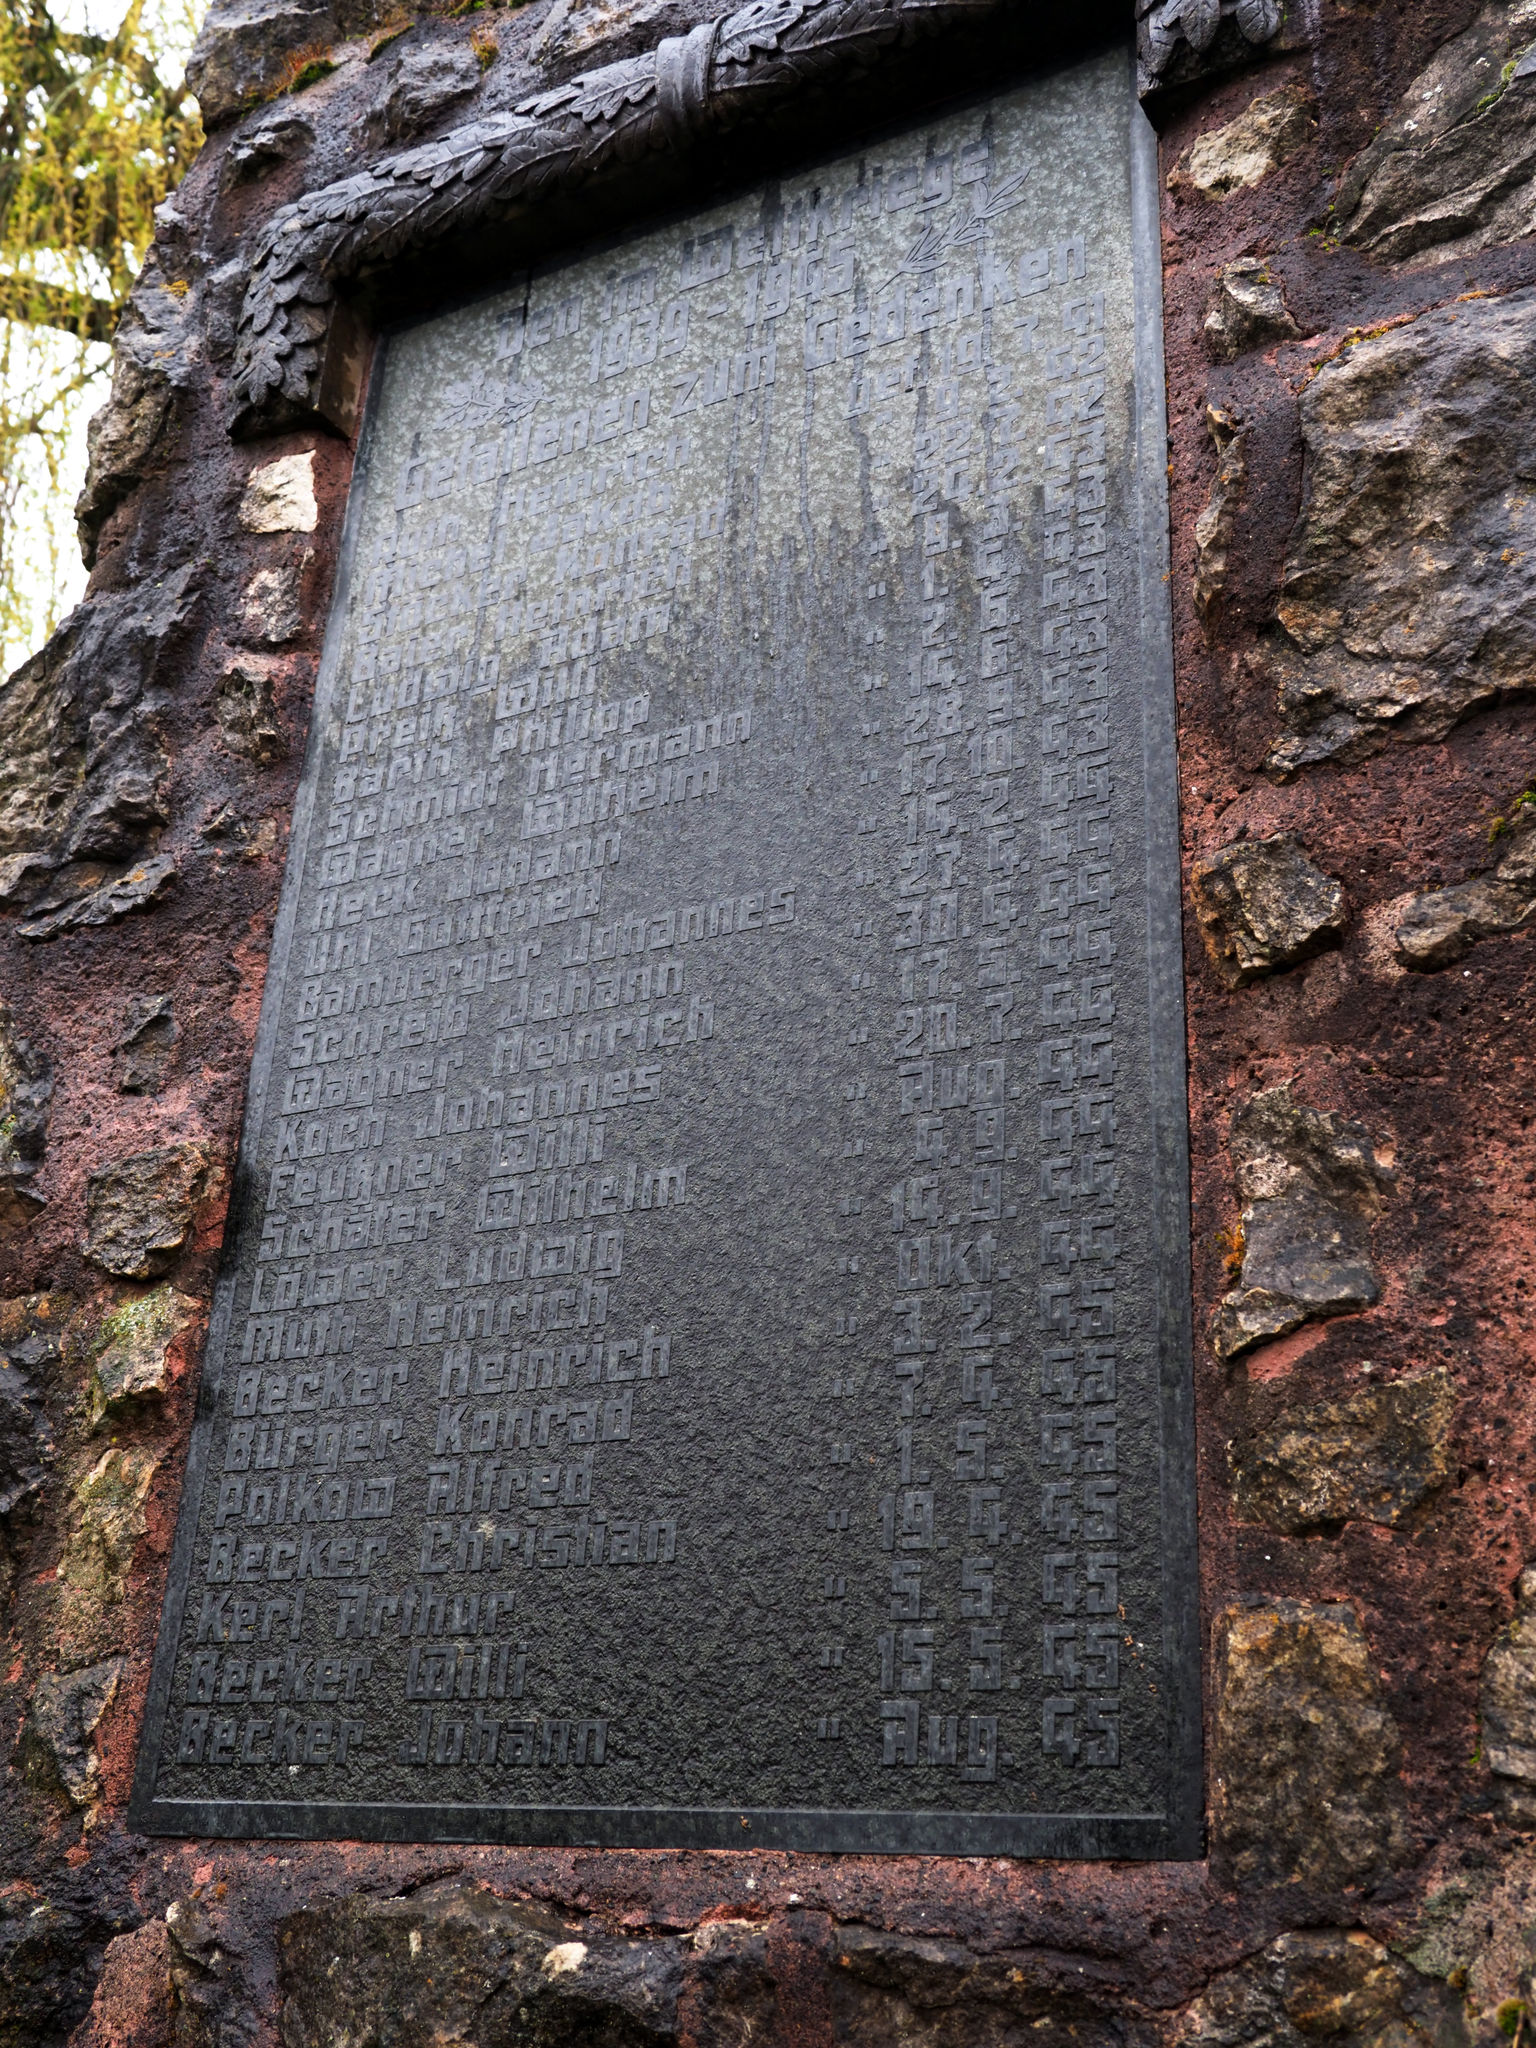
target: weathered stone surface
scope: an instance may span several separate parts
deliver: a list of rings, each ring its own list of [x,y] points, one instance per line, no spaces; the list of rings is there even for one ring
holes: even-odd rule
[[[265,534],[314,531],[319,517],[314,488],[314,451],[307,451],[272,460],[251,470],[238,510],[239,523],[246,532]]]
[[[778,1988],[769,1954],[769,1932],[761,1921],[732,1919],[707,1923],[695,1929],[688,1943],[691,1953],[681,2011],[702,2015],[701,2035],[736,2048],[756,2039],[771,2038],[779,2019]]]
[[[250,1987],[236,1958],[227,1953],[210,1918],[206,1902],[196,1895],[171,1901],[165,1912],[177,2022],[176,2048],[227,2048],[234,2042],[242,2048],[254,2031]]]
[[[250,1987],[238,1959],[225,1951],[208,1913],[206,1903],[195,1894],[173,1900],[164,1908],[163,1945],[157,1942],[140,1970],[154,1971],[162,1956],[168,1974],[172,2027],[168,2048],[245,2048],[258,2034]],[[114,2035],[94,2036],[88,2027],[72,2048],[125,2048]],[[114,1959],[110,1949],[105,1962],[110,1966]],[[103,1968],[103,1985],[108,1982],[108,1970]],[[120,1983],[124,1972],[113,1972]]]
[[[1453,1475],[1448,1437],[1457,1397],[1448,1373],[1438,1369],[1366,1389],[1346,1398],[1288,1410],[1256,1436],[1236,1441],[1231,1452],[1235,1508],[1239,1517],[1294,1534],[1358,1519],[1392,1526]]]
[[[10,1008],[0,1000],[0,1224],[28,1222],[44,1204],[32,1183],[44,1159],[53,1086],[52,1064],[30,1041],[16,1032]]]
[[[204,128],[211,130],[221,126],[266,96],[278,83],[293,53],[332,42],[338,30],[330,6],[298,0],[215,0],[207,12],[187,65],[187,85],[197,98]]]
[[[106,404],[91,419],[87,432],[88,474],[74,511],[86,566],[94,566],[101,531],[113,511],[143,479],[171,416],[176,398],[195,378],[198,355],[196,307],[188,291],[172,290],[156,256],[151,253],[134,284],[115,337],[112,388]]]
[[[1516,1612],[1484,1659],[1481,1681],[1481,1740],[1484,1759],[1492,1773],[1506,1817],[1520,1827],[1536,1827],[1536,1569],[1528,1568],[1518,1582]]]
[[[168,819],[164,790],[165,774],[159,762],[149,766],[127,766],[112,776],[81,811],[64,849],[66,858],[88,861],[112,861],[129,857],[155,827]]]
[[[287,751],[286,736],[275,704],[273,667],[257,655],[229,663],[220,679],[215,704],[220,729],[227,747],[263,767],[282,757]]]
[[[1405,967],[1428,972],[1453,964],[1480,940],[1517,931],[1536,914],[1536,803],[1522,802],[1516,809],[1495,865],[1487,872],[1461,884],[1424,891],[1413,898],[1399,918],[1394,935],[1396,956]]]
[[[1364,1932],[1327,1929],[1284,1934],[1253,1959],[1217,1977],[1191,2010],[1183,2048],[1298,2048],[1321,2037],[1343,2048],[1456,2048],[1468,2039],[1459,2001],[1445,1986],[1429,1983]]]
[[[168,766],[153,726],[160,699],[156,683],[160,661],[190,620],[198,589],[196,567],[187,563],[157,578],[137,581],[130,589],[88,598],[74,610],[44,647],[0,686],[0,857],[27,855],[46,869],[67,860],[140,858],[165,811],[161,794]]]
[[[79,1913],[63,1903],[41,1896],[27,1883],[12,1883],[0,1891],[0,2048],[64,2048],[91,2005],[93,1986],[105,1943],[114,1930],[109,1922]],[[169,2044],[123,2027],[109,2048],[169,2048]],[[94,2048],[108,2048],[108,2042],[98,2040]]]
[[[1203,330],[1207,347],[1215,360],[1228,363],[1252,349],[1296,337],[1300,331],[1285,301],[1283,286],[1264,258],[1243,258],[1223,266],[1213,288]]]
[[[336,2042],[389,2042],[391,2048],[433,2048],[450,2041],[473,2041],[477,2048],[580,2048],[597,2041],[619,2048],[744,2048],[750,2042],[798,2039],[766,1931],[759,1922],[709,1921],[687,1936],[618,1936],[591,1922],[569,1925],[541,1906],[503,1900],[474,1884],[450,1879],[404,1898],[351,1900],[296,1912],[280,1926],[281,2037],[285,2048],[332,2048]],[[963,1944],[851,1924],[833,1927],[825,1958],[831,2037],[851,2048],[1004,2048],[1025,2038],[1046,2048],[1151,2048],[1152,2031],[1074,1986],[1027,1952],[977,1955]]]
[[[1026,2041],[1034,2048],[1150,2048],[1155,2035],[1109,1998],[1100,2003],[1085,1992],[1065,1988],[1028,1955],[978,1956],[962,1944],[845,1925],[835,1930],[829,1993],[834,2040],[851,2048],[886,2048],[894,2042],[910,2048],[1008,2048]]]
[[[1147,96],[1164,88],[1186,86],[1251,62],[1266,48],[1293,47],[1294,37],[1282,33],[1287,12],[1279,0],[1137,0],[1139,90]]]
[[[153,1447],[137,1445],[124,1448],[114,1447],[103,1453],[75,1485],[71,1510],[73,1521],[58,1570],[60,1580],[75,1596],[70,1604],[73,1615],[90,1614],[120,1602],[137,1547],[146,1530],[145,1501],[161,1457]]]
[[[1380,1285],[1369,1255],[1369,1230],[1393,1181],[1362,1126],[1295,1102],[1287,1085],[1255,1095],[1233,1120],[1231,1145],[1243,1207],[1241,1229],[1242,1261],[1238,1287],[1224,1297],[1213,1322],[1212,1341],[1218,1356],[1230,1359],[1305,1322],[1375,1305]]]
[[[1207,199],[1219,200],[1240,189],[1255,186],[1309,143],[1316,131],[1316,106],[1305,87],[1293,84],[1257,98],[1236,119],[1201,136],[1173,175]]]
[[[1207,405],[1206,420],[1220,460],[1208,503],[1195,522],[1196,569],[1192,587],[1198,611],[1209,627],[1213,611],[1227,584],[1235,505],[1247,476],[1247,438],[1240,416],[1229,409]]]
[[[170,1928],[164,1919],[154,1918],[111,1941],[106,1948],[89,2010],[70,2048],[183,2048],[185,2035],[177,2023],[177,1988],[174,1976],[176,1953]]]
[[[555,0],[529,51],[535,61],[563,65],[601,49],[605,57],[628,53],[630,49],[691,26],[680,0]]]
[[[275,110],[254,120],[248,131],[234,140],[225,160],[225,179],[231,184],[247,182],[260,177],[280,163],[293,160],[305,154],[314,144],[314,129],[301,115]]]
[[[391,64],[379,101],[369,121],[386,137],[395,142],[421,132],[478,90],[482,74],[473,54],[461,45],[433,44],[404,53]]]
[[[279,1980],[283,2048],[331,2048],[338,2040],[388,2037],[396,2048],[428,2048],[447,2039],[473,2040],[479,2048],[509,2048],[530,2040],[561,2046],[601,2040],[622,2048],[675,2041],[682,1951],[676,1940],[626,1941],[580,1939],[557,1916],[538,1906],[507,1902],[472,1884],[450,1881],[400,1899],[356,1899],[294,1913],[279,1928]]]
[[[1444,43],[1402,96],[1396,112],[1347,168],[1334,209],[1340,238],[1392,263],[1435,262],[1496,246],[1536,231],[1536,4],[1532,0],[1494,0],[1462,34]]]
[[[122,1305],[104,1318],[92,1370],[90,1393],[92,1423],[97,1425],[135,1402],[163,1394],[168,1383],[170,1346],[200,1315],[199,1304],[165,1284]]]
[[[56,1786],[76,1808],[93,1804],[99,1785],[99,1761],[91,1738],[115,1696],[128,1660],[114,1655],[83,1669],[46,1675],[37,1682],[27,1718],[28,1761],[34,1775]]]
[[[1311,862],[1291,835],[1282,833],[1261,839],[1235,841],[1195,860],[1191,883],[1206,946],[1216,967],[1231,987],[1238,987],[1306,960],[1342,934],[1347,921],[1343,887]]]
[[[69,1306],[65,1297],[24,1296],[0,1303],[0,1612],[10,1604],[17,1556],[10,1541],[10,1515],[37,1500],[57,1450],[42,1399],[44,1375],[58,1363],[61,1347],[57,1326],[66,1318]]]
[[[43,1372],[57,1363],[61,1354],[60,1332],[68,1319],[72,1304],[68,1296],[56,1292],[16,1297],[0,1302],[0,1353],[29,1373]]]
[[[270,858],[277,844],[277,823],[273,817],[255,817],[242,813],[235,805],[224,805],[202,828],[202,835],[209,844],[247,860]]]
[[[175,886],[178,871],[174,856],[160,855],[135,864],[121,874],[100,880],[88,879],[88,885],[60,900],[53,891],[35,904],[17,929],[20,937],[30,940],[49,940],[68,930],[110,924],[136,911],[147,909]],[[82,879],[79,871],[75,871],[66,887]]]
[[[1536,1847],[1527,1833],[1501,1843],[1502,1854],[1463,1854],[1446,1866],[1424,1899],[1414,1925],[1404,1931],[1401,1947],[1406,1961],[1419,1976],[1436,1978],[1457,1993],[1475,2048],[1502,2048],[1518,2017],[1507,2010],[1511,1997],[1531,2002],[1534,1996],[1532,1932],[1536,1930]]]
[[[187,1141],[110,1162],[91,1175],[87,1193],[86,1258],[121,1278],[151,1278],[167,1270],[188,1238],[195,1209],[207,1187],[208,1155],[203,1145]]]
[[[37,894],[53,862],[45,853],[24,852],[0,858],[0,904],[10,907],[29,901]]]
[[[1241,1886],[1281,1886],[1296,1882],[1328,1890],[1369,1883],[1388,1874],[1403,1843],[1397,1776],[1400,1748],[1397,1727],[1381,1700],[1374,1659],[1353,1608],[1347,1604],[1252,1600],[1233,1604],[1216,1616],[1213,1637],[1216,1689],[1212,1767],[1212,1847],[1220,1866]]]
[[[22,1502],[41,1490],[45,1480],[45,1465],[52,1455],[52,1441],[38,1390],[14,1357],[0,1352],[0,1517],[8,1515]]]
[[[46,1445],[45,1424],[36,1390],[10,1362],[0,1360],[0,1516],[8,1515],[18,1504],[42,1489],[45,1477],[43,1461]]]
[[[122,1029],[113,1048],[118,1055],[115,1080],[120,1091],[129,1094],[149,1094],[158,1092],[180,1036],[170,995],[130,997]]]
[[[1305,454],[1304,497],[1284,571],[1274,662],[1286,735],[1273,747],[1268,765],[1283,778],[1320,761],[1358,761],[1393,739],[1439,740],[1466,711],[1506,690],[1525,690],[1536,676],[1536,555],[1530,533],[1536,514],[1524,483],[1536,462],[1536,291],[1522,290],[1501,299],[1468,300],[1364,341],[1318,372],[1299,403]]]
[[[302,601],[302,563],[295,562],[259,569],[249,580],[242,594],[234,638],[242,644],[253,646],[279,646],[301,634],[304,624]],[[225,685],[221,681],[221,700]]]
[[[70,2039],[69,2048],[253,2048],[258,2033],[249,2007],[241,2011],[226,1995],[230,1988],[224,1958],[215,1945],[209,1950],[207,1918],[195,1899],[170,1901],[163,1917],[154,1917],[109,1941],[103,1953],[89,2013]]]

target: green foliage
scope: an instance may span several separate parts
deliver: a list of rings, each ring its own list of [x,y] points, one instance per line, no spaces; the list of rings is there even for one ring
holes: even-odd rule
[[[1503,95],[1513,77],[1522,52],[1513,57],[1503,66],[1497,86],[1480,97],[1473,108],[1471,118],[1475,119],[1498,101]]]
[[[1488,830],[1488,841],[1494,842],[1511,830],[1525,812],[1536,806],[1536,788],[1528,787],[1515,798],[1508,816],[1498,815],[1491,820]]]
[[[77,13],[84,0],[0,0],[0,639],[13,654],[52,627],[73,549],[65,497],[68,470],[77,468],[84,410],[99,402],[107,345],[154,230],[154,209],[181,176],[202,141],[196,107],[181,79],[194,25],[192,0],[133,0],[106,30]]]
[[[337,69],[337,65],[324,44],[316,44],[292,54],[273,94],[299,93]]]

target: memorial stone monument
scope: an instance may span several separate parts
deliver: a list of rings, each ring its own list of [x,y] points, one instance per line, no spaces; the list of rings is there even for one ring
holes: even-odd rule
[[[1536,1527],[1531,1292],[1536,403],[1536,13],[1526,0],[759,0],[213,1],[188,70],[209,140],[168,202],[122,323],[78,516],[90,587],[0,700],[0,2048],[743,2048],[1484,2048],[1529,2039],[1536,2006]]]
[[[1177,903],[1152,158],[1124,42],[1017,86],[393,332],[376,360],[256,1056],[237,1198],[147,1735],[138,1818],[149,1831],[1155,1855],[1199,1847],[1180,989],[1171,967]],[[760,6],[705,28],[700,65],[730,65],[766,30]]]

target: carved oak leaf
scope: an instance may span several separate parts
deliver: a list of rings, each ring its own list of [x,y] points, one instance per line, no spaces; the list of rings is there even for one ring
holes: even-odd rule
[[[811,11],[812,0],[753,0],[751,4],[731,16],[724,27],[717,45],[717,56],[720,61],[737,64],[746,63],[755,52],[768,52],[777,48],[782,37]]]
[[[318,341],[326,334],[329,320],[329,308],[323,303],[307,303],[302,302],[294,305],[289,315],[289,330],[301,343]]]
[[[572,113],[586,125],[614,120],[625,106],[638,106],[656,94],[655,66],[615,65],[593,75],[586,87],[572,104]]]
[[[1165,0],[1165,4],[1156,8],[1142,24],[1150,68],[1154,76],[1159,75],[1170,60],[1180,38],[1179,0]]]
[[[514,112],[535,121],[544,121],[572,105],[577,97],[580,81],[575,80],[515,104]]]
[[[1268,41],[1279,31],[1282,17],[1281,0],[1236,0],[1235,16],[1239,29],[1249,42],[1257,45]]]
[[[250,388],[264,394],[281,388],[286,367],[292,353],[292,344],[286,334],[267,334],[259,338],[249,350],[244,373]]]
[[[1199,53],[1208,48],[1215,38],[1220,26],[1221,14],[1221,0],[1181,0],[1180,17],[1185,37],[1193,50]]]
[[[545,122],[565,112],[589,126],[614,119],[625,105],[639,105],[656,94],[654,56],[612,64],[517,104],[515,112],[537,122]]]

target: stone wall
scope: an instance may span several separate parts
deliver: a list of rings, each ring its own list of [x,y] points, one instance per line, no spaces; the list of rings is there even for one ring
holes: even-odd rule
[[[1536,1946],[1536,1656],[1531,1043],[1536,860],[1536,84],[1536,0],[1141,0],[1143,83],[1162,146],[1175,597],[1185,823],[1209,1851],[1203,1864],[1090,1866],[796,1856],[170,1843],[133,1837],[123,1817],[351,450],[314,426],[234,443],[227,432],[237,319],[255,237],[281,204],[706,17],[708,0],[566,0],[410,13],[360,0],[215,0],[192,70],[212,140],[172,201],[126,318],[79,515],[91,593],[0,695],[0,1723],[11,1764],[0,1805],[0,2047],[498,2043],[1302,2044],[1492,2043],[1523,2032]]]

